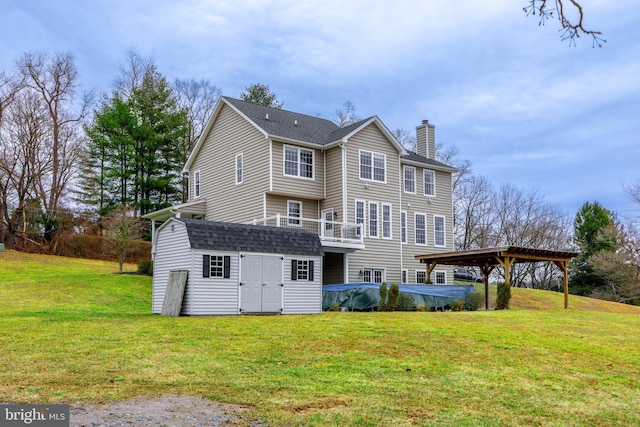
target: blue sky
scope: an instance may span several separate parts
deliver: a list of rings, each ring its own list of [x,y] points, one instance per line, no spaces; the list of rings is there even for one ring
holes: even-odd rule
[[[69,51],[75,56],[83,90],[108,91],[127,50],[133,48],[144,56],[153,56],[160,70],[168,79],[207,79],[221,88],[224,95],[236,97],[251,83],[267,83],[286,109],[332,119],[344,101],[351,100],[361,118],[377,114],[390,129],[403,128],[413,131],[424,118],[436,126],[436,139],[447,146],[456,145],[461,158],[471,160],[474,173],[486,176],[495,187],[507,182],[526,190],[537,189],[546,199],[572,216],[585,201],[596,201],[626,217],[640,217],[640,206],[631,202],[621,188],[640,178],[640,148],[637,124],[640,120],[640,11],[635,0],[581,0],[585,13],[585,26],[602,32],[607,41],[603,48],[593,48],[590,38],[579,38],[576,48],[560,40],[559,24],[554,20],[539,28],[537,18],[526,17],[522,9],[527,0],[447,0],[378,2],[359,0],[291,1],[269,0],[236,1],[217,0],[96,0],[88,1],[0,0],[0,70],[10,70],[19,56],[26,51]]]

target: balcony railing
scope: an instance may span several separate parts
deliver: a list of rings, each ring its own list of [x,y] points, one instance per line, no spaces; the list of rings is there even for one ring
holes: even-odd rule
[[[256,219],[249,223],[256,225],[260,225],[281,227],[296,228],[312,232],[317,234],[323,244],[332,243],[338,243],[350,245],[364,245],[362,229],[362,224],[351,223],[332,221],[321,219],[315,219],[287,216],[278,214],[274,216],[260,219]]]

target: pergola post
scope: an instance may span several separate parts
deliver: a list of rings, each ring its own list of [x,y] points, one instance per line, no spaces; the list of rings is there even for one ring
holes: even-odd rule
[[[486,265],[480,267],[481,271],[483,275],[484,286],[485,298],[485,309],[488,310],[489,308],[489,300],[488,289],[489,283],[488,285],[489,276],[492,271],[495,267],[492,265],[484,264]]]
[[[563,274],[564,297],[564,308],[568,310],[568,265],[566,261],[554,261],[555,264],[562,270]]]

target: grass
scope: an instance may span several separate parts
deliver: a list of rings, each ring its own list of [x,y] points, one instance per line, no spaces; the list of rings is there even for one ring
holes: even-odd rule
[[[168,393],[203,396],[220,401],[252,405],[251,416],[265,420],[269,425],[358,425],[545,426],[640,425],[640,309],[570,296],[570,310],[563,310],[561,293],[513,289],[512,311],[394,313],[328,313],[306,316],[257,316],[193,318],[167,318],[150,314],[151,279],[139,276],[111,274],[118,265],[100,262],[23,254],[11,251],[0,254],[0,401],[49,403],[122,399],[147,393]]]

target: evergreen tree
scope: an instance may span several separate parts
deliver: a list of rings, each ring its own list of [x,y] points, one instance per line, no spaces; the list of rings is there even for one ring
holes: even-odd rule
[[[283,103],[278,101],[275,93],[271,92],[268,85],[256,83],[251,85],[246,88],[246,92],[241,93],[240,98],[241,100],[258,104],[269,107],[281,109],[283,107]]]

